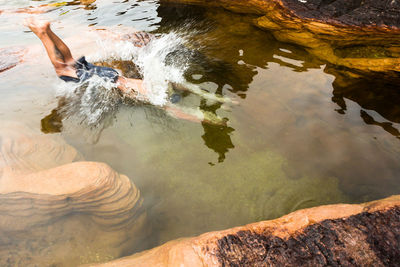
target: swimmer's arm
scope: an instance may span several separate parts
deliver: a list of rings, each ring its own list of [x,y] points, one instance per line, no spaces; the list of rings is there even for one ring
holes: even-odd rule
[[[216,115],[209,112],[205,112],[199,109],[194,109],[179,107],[173,104],[169,103],[162,108],[167,111],[168,114],[174,117],[179,119],[183,119],[189,121],[201,123],[205,123],[215,125],[227,126],[227,120],[221,118]]]
[[[126,78],[122,76],[119,76],[117,82],[117,88],[120,90],[123,95],[134,100],[139,100],[144,102],[148,102],[148,94],[143,84],[143,80],[139,79]]]
[[[194,122],[203,122],[216,125],[226,125],[226,120],[222,119],[215,115],[210,114],[206,114],[198,109],[199,110],[191,109],[187,109],[176,106],[171,103],[167,103],[166,105],[162,107],[167,113],[176,118]],[[143,80],[137,79],[133,79],[127,78],[120,76],[117,81],[117,86],[123,95],[129,98],[143,102],[149,102],[148,94],[143,84]]]
[[[173,88],[182,91],[188,91],[198,95],[206,99],[222,103],[225,103],[238,104],[237,101],[230,99],[232,98],[222,96],[218,96],[218,95],[207,92],[202,89],[197,85],[186,82],[182,82],[184,83],[172,83]]]

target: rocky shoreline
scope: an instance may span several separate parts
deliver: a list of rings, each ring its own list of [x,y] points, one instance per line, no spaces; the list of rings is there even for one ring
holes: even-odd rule
[[[169,242],[153,249],[98,265],[92,264],[112,260],[128,254],[146,238],[146,213],[140,191],[128,177],[115,171],[106,164],[98,162],[88,162],[59,136],[44,135],[18,123],[3,121],[0,131],[0,244],[0,266],[16,265],[23,266],[35,264],[46,266],[57,265],[75,265],[87,263],[97,266],[277,266],[285,265],[326,266],[356,265],[365,266],[396,266],[400,261],[400,195],[362,204],[338,204],[299,210],[274,220],[265,221]],[[307,1],[287,0],[214,1],[200,0],[162,0],[166,2],[173,2],[217,6],[236,12],[256,15],[253,25],[271,33],[277,40],[298,45],[330,66],[325,71],[337,75],[336,86],[340,89],[347,80],[350,71],[351,77],[374,74],[397,79],[400,69],[400,5],[398,1],[312,0]],[[4,49],[0,65],[0,72],[8,70],[22,62],[25,49]],[[340,104],[341,90],[334,98]]]
[[[252,24],[262,29],[271,32],[277,40],[302,46],[310,53],[325,61],[338,67],[343,67],[363,72],[391,73],[391,75],[397,77],[400,69],[400,3],[396,1],[357,1],[335,0],[331,1],[315,0],[308,1],[288,0],[261,0],[243,1],[239,0],[233,1],[221,0],[217,1],[195,0],[162,0],[168,2],[214,6],[218,6],[234,12],[257,15]]]
[[[89,263],[93,266],[260,266],[271,265],[331,266],[354,265],[395,266],[400,260],[400,195],[363,204],[337,204],[299,210],[274,220],[260,222],[221,231],[206,233],[196,237],[175,240],[150,250],[98,265],[92,264],[116,259],[146,239],[146,214],[140,192],[126,176],[119,174],[103,163],[85,162],[78,152],[57,136],[42,135],[19,123],[3,122],[4,127],[0,132],[1,147],[0,154],[0,226],[1,244],[5,249],[0,252],[2,265],[29,265],[33,264],[65,266]]]
[[[260,222],[226,230],[207,233],[196,237],[173,241],[153,249],[104,264],[89,266],[192,266],[281,266],[285,265],[296,266],[396,266],[400,258],[400,201],[400,196],[393,196],[388,198],[363,204],[356,204],[352,205],[340,204],[323,206],[297,211],[274,220]]]

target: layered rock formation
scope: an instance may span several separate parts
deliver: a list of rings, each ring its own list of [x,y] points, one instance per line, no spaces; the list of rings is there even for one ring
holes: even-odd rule
[[[339,204],[300,210],[275,220],[261,222],[217,232],[210,232],[197,237],[169,242],[164,245],[145,252],[97,266],[224,266],[361,266],[396,266],[400,259],[400,196],[393,196],[386,199],[358,205]]]
[[[271,0],[233,1],[221,0],[216,2],[201,0],[163,0],[167,1],[198,4],[217,5],[236,12],[255,14],[259,16],[254,22],[258,27],[270,31],[277,40],[301,45],[319,58],[335,65],[363,71],[386,72],[400,72],[400,3],[396,1],[380,1],[334,0],[330,1],[318,0],[299,1],[295,0]]]
[[[142,230],[145,218],[140,193],[128,177],[119,174],[104,163],[76,161],[83,159],[76,150],[64,142],[62,138],[37,133],[25,126],[15,123],[2,122],[0,130],[0,215],[0,266],[14,265],[25,266],[33,264],[44,266],[54,264],[71,266],[83,263],[108,260],[120,256],[124,251],[128,251],[136,246],[143,236]]]

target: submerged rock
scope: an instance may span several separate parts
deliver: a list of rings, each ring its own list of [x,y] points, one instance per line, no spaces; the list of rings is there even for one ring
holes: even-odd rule
[[[56,265],[74,266],[78,264],[108,260],[120,256],[123,252],[131,250],[139,243],[144,233],[143,229],[145,218],[140,192],[127,177],[116,172],[106,164],[95,162],[72,162],[83,158],[60,137],[39,134],[21,124],[2,122],[0,133],[0,247],[0,266],[25,266],[34,264],[40,266]]]
[[[10,47],[8,48],[0,48],[0,73],[2,72],[10,69],[22,62],[24,53],[25,53],[25,49]]]
[[[334,0],[330,1],[318,0],[271,0],[233,1],[221,0],[211,4],[221,6],[234,12],[257,14],[258,18],[254,20],[255,25],[270,32],[280,41],[292,43],[303,46],[311,53],[319,58],[335,65],[364,71],[385,72],[400,72],[400,1],[380,1]],[[210,1],[190,0],[170,0],[175,2],[210,5]]]
[[[399,246],[400,234],[400,196],[393,196],[382,200],[356,205],[339,204],[300,210],[274,220],[255,223],[222,231],[206,233],[197,237],[173,241],[148,251],[96,266],[242,266],[345,266],[349,265],[366,266],[394,266],[399,262],[400,256]]]

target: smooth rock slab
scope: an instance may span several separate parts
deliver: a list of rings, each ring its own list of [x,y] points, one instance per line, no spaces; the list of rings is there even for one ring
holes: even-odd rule
[[[52,136],[41,134],[20,123],[7,121],[1,121],[0,132],[0,192],[4,192],[3,186],[10,186],[4,184],[4,180],[14,176],[36,172],[45,170],[75,161],[84,159],[73,147],[69,145],[59,136],[54,135]]]
[[[136,215],[140,210],[142,202],[139,192],[126,176],[118,174],[106,164],[94,162],[76,162],[47,170],[9,178],[2,177],[0,185],[0,229],[6,231],[25,230],[30,227],[47,223],[48,221],[57,219],[73,213],[87,213],[93,221],[108,227],[123,227],[131,221],[136,219]],[[18,216],[22,220],[17,220]]]
[[[2,122],[0,131],[0,266],[48,266],[54,264],[58,266],[75,266],[82,263],[97,262],[113,259],[128,251],[133,251],[143,239],[146,232],[143,230],[146,216],[142,204],[143,200],[139,191],[127,176],[119,174],[104,163],[77,161],[82,159],[79,153],[59,136],[51,135],[44,135],[18,123]]]
[[[206,233],[197,237],[180,240],[172,241],[151,250],[104,264],[91,266],[189,266],[193,267],[198,266],[397,266],[400,259],[400,196],[393,196],[382,200],[356,205],[337,204],[300,210],[275,220],[259,222],[222,231]]]

